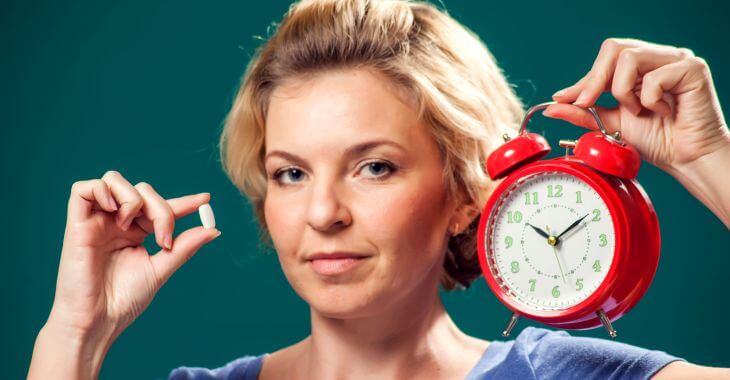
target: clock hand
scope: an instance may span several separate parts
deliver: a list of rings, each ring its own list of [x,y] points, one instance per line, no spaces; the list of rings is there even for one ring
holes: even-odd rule
[[[567,283],[561,266],[560,261],[558,257],[557,248],[556,246],[552,246],[557,262],[558,260],[558,265],[560,270],[561,276],[563,280],[564,284]]]
[[[559,258],[558,257],[556,245],[551,244],[556,260],[558,264],[562,279],[565,285],[566,281]],[[550,232],[549,226],[546,226],[548,233]]]
[[[547,233],[541,229],[535,226],[530,224],[531,223],[527,223],[525,224],[533,228],[537,233],[546,238],[546,239],[550,237],[548,233]]]
[[[582,217],[574,222],[572,224],[559,234],[556,237],[558,240],[565,234],[574,228],[578,225],[579,225],[581,221],[585,219],[589,214],[587,214]]]

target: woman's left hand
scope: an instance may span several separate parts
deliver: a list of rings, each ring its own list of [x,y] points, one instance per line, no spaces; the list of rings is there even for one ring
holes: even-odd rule
[[[570,105],[572,103],[584,108],[593,105],[602,93],[609,90],[619,103],[618,107],[610,108],[594,106],[609,132],[620,131],[623,140],[637,148],[642,158],[667,171],[695,161],[701,157],[730,145],[730,134],[725,123],[707,63],[701,58],[695,56],[691,50],[632,39],[609,38],[604,41],[590,71],[575,84],[553,95],[553,99],[561,104],[551,105],[542,113],[546,116],[563,119],[576,125],[598,129],[591,114],[584,109]]]

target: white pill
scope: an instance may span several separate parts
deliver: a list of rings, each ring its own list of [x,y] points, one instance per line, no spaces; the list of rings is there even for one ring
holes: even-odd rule
[[[200,206],[198,210],[202,224],[203,224],[204,228],[208,229],[216,227],[214,214],[212,209],[210,205],[207,203]]]

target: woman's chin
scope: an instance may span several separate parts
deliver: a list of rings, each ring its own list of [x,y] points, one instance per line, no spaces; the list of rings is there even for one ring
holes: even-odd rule
[[[313,289],[307,294],[306,301],[314,311],[327,318],[348,319],[364,317],[373,314],[377,301],[376,293],[369,289],[361,283],[359,284],[327,284],[317,289]]]

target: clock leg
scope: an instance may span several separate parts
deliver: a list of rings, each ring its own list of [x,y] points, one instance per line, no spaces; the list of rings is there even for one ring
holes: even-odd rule
[[[515,326],[517,322],[519,316],[517,313],[513,313],[505,329],[502,333],[503,338],[504,337],[508,337]]]
[[[610,337],[612,338],[616,338],[617,337],[617,333],[613,328],[611,323],[609,319],[605,313],[602,309],[599,309],[596,313],[604,326],[608,332]]]

